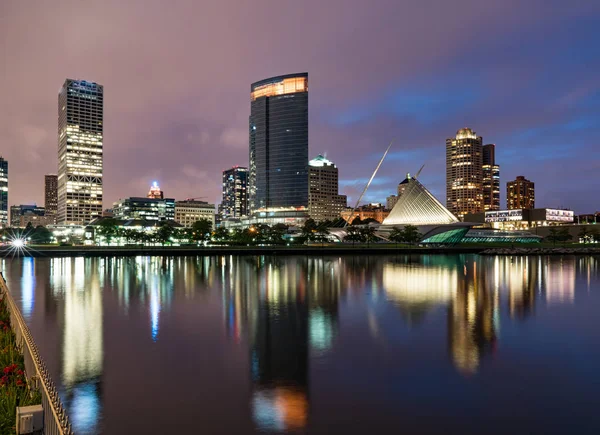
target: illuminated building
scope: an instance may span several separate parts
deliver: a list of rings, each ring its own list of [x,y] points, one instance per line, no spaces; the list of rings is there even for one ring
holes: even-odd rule
[[[405,191],[407,186],[408,186],[408,178],[398,184],[397,189],[397,195],[391,195],[386,198],[386,207],[388,210],[392,210],[398,201]]]
[[[8,221],[9,217],[8,214],[8,161],[0,156],[0,227],[4,227],[8,226]]]
[[[191,227],[196,222],[202,219],[206,219],[210,221],[213,228],[215,223],[215,205],[202,201],[192,200],[175,201],[175,221],[185,227]]]
[[[465,216],[465,220],[470,222],[483,224],[494,229],[511,231],[516,230],[528,230],[533,228],[567,224],[574,222],[574,212],[570,210],[552,209],[542,208],[540,209],[521,209],[490,211],[484,213],[470,214]]]
[[[11,227],[17,228],[18,227],[25,228],[29,222],[35,227],[40,225],[45,226],[54,223],[54,216],[46,216],[45,209],[44,207],[39,207],[35,205],[13,205],[10,209],[10,219]]]
[[[164,194],[163,192],[156,181],[154,181],[147,196],[147,198],[161,199],[164,199]]]
[[[123,220],[132,219],[142,219],[152,221],[175,220],[175,200],[171,198],[161,199],[141,197],[131,197],[124,199],[120,199],[113,204],[113,214],[114,218]]]
[[[46,216],[54,216],[57,214],[58,194],[58,175],[45,175],[45,212]]]
[[[363,205],[355,209],[347,208],[341,213],[341,217],[349,223],[351,224],[357,217],[361,220],[372,219],[380,223],[384,222],[390,213],[390,210],[387,210],[382,204],[378,203],[370,203],[372,204]]]
[[[57,223],[83,225],[102,215],[103,181],[103,86],[90,82],[66,79],[59,94],[58,103],[59,120],[58,125],[58,190]]]
[[[487,211],[500,210],[500,169],[495,160],[495,144],[489,144],[483,146],[483,198],[484,210]]]
[[[507,207],[509,210],[520,209],[531,209],[535,208],[535,184],[523,176],[517,176],[515,180],[507,182]]]
[[[347,199],[345,195],[338,195],[339,186],[338,181],[338,169],[335,164],[327,159],[323,155],[319,155],[309,162],[309,216],[317,222],[328,220],[335,220],[340,218],[341,212],[347,207]]]
[[[230,218],[241,218],[248,215],[248,204],[247,187],[248,169],[244,167],[235,166],[230,169],[223,171],[222,178],[222,200],[220,214],[221,218],[225,219]]]
[[[305,214],[308,206],[308,176],[307,172],[308,156],[308,73],[301,73],[274,77],[251,84],[251,113],[249,119],[249,150],[248,199],[249,214],[261,212],[265,213],[264,217],[272,217],[281,212]]]
[[[452,213],[461,219],[468,213],[476,213],[484,211],[483,194],[483,161],[482,138],[469,128],[463,128],[458,131],[455,137],[446,139],[446,189],[447,195],[446,206]]]

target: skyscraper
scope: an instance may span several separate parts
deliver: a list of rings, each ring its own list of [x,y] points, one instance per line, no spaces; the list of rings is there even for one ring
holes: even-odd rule
[[[327,159],[323,155],[319,155],[309,162],[309,214],[311,218],[318,222],[328,220],[333,220],[340,219],[342,211],[347,207],[347,199],[345,195],[339,195],[338,170],[334,163]]]
[[[152,184],[148,194],[147,193],[147,198],[162,199],[164,199],[164,193],[160,188],[157,182],[155,180]]]
[[[222,200],[220,213],[222,218],[241,218],[248,215],[248,204],[247,187],[248,169],[245,167],[235,166],[222,172]]]
[[[51,174],[49,175],[45,175],[45,216],[54,216],[57,214],[58,192],[58,176]]]
[[[306,209],[308,205],[308,177],[307,173],[308,155],[308,73],[298,73],[270,78],[251,84],[251,113],[249,119],[249,166],[248,188],[249,213],[299,210]]]
[[[95,83],[79,80],[66,79],[59,94],[58,150],[59,163],[58,172],[58,190],[57,223],[83,225],[102,215],[103,181],[103,86]]]
[[[517,176],[516,180],[507,182],[507,207],[509,210],[520,209],[531,209],[535,208],[535,183],[522,176]]]
[[[0,156],[0,227],[4,228],[8,226],[8,218],[9,220],[8,211],[8,161]]]
[[[495,211],[500,210],[500,169],[495,160],[495,143],[483,146],[483,195],[484,211]]]
[[[446,205],[448,209],[462,220],[466,213],[479,213],[484,211],[483,200],[483,164],[482,137],[477,135],[471,128],[463,128],[458,131],[455,137],[446,139],[446,170],[447,198]]]

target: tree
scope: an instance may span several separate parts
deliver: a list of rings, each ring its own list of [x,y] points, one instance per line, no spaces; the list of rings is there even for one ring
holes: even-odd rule
[[[545,240],[549,242],[552,242],[555,247],[556,243],[556,242],[560,241],[560,238],[558,229],[554,227],[549,228],[549,232],[548,236],[546,236]]]
[[[398,244],[404,242],[405,240],[404,235],[404,231],[398,227],[394,227],[391,232],[388,238],[393,242],[396,242],[396,246],[398,247]]]
[[[591,241],[596,243],[600,242],[600,235],[597,229],[596,228],[592,228],[590,231],[590,237]]]
[[[370,226],[366,227],[360,228],[360,233],[363,237],[366,242],[368,247],[371,242],[373,242],[377,240],[377,238],[375,235],[375,228]]]
[[[417,243],[421,240],[422,236],[423,235],[419,232],[417,227],[409,224],[405,226],[403,230],[404,240],[408,243],[412,245]]]
[[[117,234],[117,220],[113,218],[106,218],[101,220],[96,228],[96,234],[105,240],[106,244],[110,244],[112,240]]]
[[[167,242],[169,242],[174,232],[174,231],[173,227],[166,222],[163,222],[158,228],[155,233],[155,236],[156,240],[164,246]]]
[[[357,216],[351,221],[350,225],[357,226],[357,225],[361,225],[363,223],[359,216]]]
[[[584,244],[591,242],[591,234],[587,227],[586,226],[582,226],[579,233],[579,239],[583,241]]]
[[[229,231],[226,228],[222,227],[218,227],[212,234],[212,240],[219,242],[225,242],[231,239]]]
[[[33,230],[31,234],[31,241],[36,244],[46,244],[51,242],[53,237],[51,232],[45,227],[40,225]]]
[[[315,220],[311,218],[304,223],[304,224],[302,228],[302,235],[306,242],[309,242],[315,240],[316,236],[317,229],[318,227]]]
[[[212,223],[210,220],[203,218],[193,223],[191,228],[194,241],[202,241],[206,239],[210,235],[212,228]]]
[[[564,246],[568,240],[569,241],[573,239],[573,237],[570,233],[568,227],[564,226],[565,227],[561,227],[558,233],[560,239],[563,243]]]
[[[344,237],[344,241],[348,241],[352,242],[353,247],[356,241],[357,242],[361,243],[365,241],[365,238],[361,231],[359,227],[353,226],[348,226],[346,229],[347,234],[345,238]]]

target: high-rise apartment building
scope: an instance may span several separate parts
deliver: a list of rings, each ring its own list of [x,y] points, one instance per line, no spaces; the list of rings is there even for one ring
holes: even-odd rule
[[[58,176],[51,174],[49,175],[45,175],[45,216],[55,216],[57,212],[58,196]]]
[[[515,180],[507,182],[507,206],[508,210],[525,209],[531,209],[535,208],[535,183],[522,176],[517,176]]]
[[[8,161],[0,156],[0,227],[7,227],[9,222],[8,205]]]
[[[496,164],[495,153],[495,144],[488,144],[483,146],[483,165],[482,169],[483,179],[483,197],[484,211],[496,211],[500,210],[500,170],[499,165]]]
[[[307,173],[308,157],[308,73],[300,73],[274,77],[251,84],[251,113],[249,119],[249,158],[248,191],[249,213],[306,210],[308,203],[308,177]]]
[[[446,206],[452,213],[461,219],[468,213],[478,213],[484,211],[483,196],[483,162],[482,137],[477,135],[472,129],[468,128],[459,129],[455,137],[446,139],[446,173],[447,195]]]
[[[344,195],[339,195],[338,169],[333,162],[327,159],[322,155],[319,155],[309,162],[309,216],[317,222],[328,220],[335,220],[340,218],[347,205],[347,197]]]
[[[248,215],[248,201],[247,190],[248,168],[239,166],[235,166],[222,172],[222,202],[220,206],[220,215],[222,219],[235,218],[239,219]]]
[[[57,223],[83,225],[102,215],[103,181],[103,86],[88,81],[67,79],[64,83],[58,97],[58,156],[59,160],[58,179]]]

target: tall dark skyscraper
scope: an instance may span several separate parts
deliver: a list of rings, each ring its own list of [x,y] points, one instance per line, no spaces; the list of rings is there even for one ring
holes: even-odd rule
[[[483,145],[483,202],[485,211],[495,211],[500,210],[500,169],[495,160],[495,144]]]
[[[247,187],[248,169],[245,167],[235,166],[230,169],[223,171],[222,179],[223,185],[222,195],[221,214],[221,218],[240,218],[248,215],[248,204]]]
[[[535,183],[527,179],[523,176],[517,176],[515,180],[507,182],[507,207],[509,210],[522,209],[531,209],[535,208]]]
[[[8,225],[8,184],[8,161],[0,156],[0,227],[7,227]]]
[[[45,175],[45,212],[46,216],[55,216],[57,212],[58,194],[58,176],[50,174],[51,175]]]
[[[249,120],[249,160],[250,164],[248,181],[249,195],[249,213],[255,213],[261,211],[274,211],[306,209],[308,204],[308,73],[298,73],[270,78],[251,84],[251,112]]]
[[[79,80],[66,79],[59,94],[58,103],[58,155],[59,159],[58,176],[58,190],[57,223],[83,225],[102,215],[103,181],[103,86],[95,83]]]

